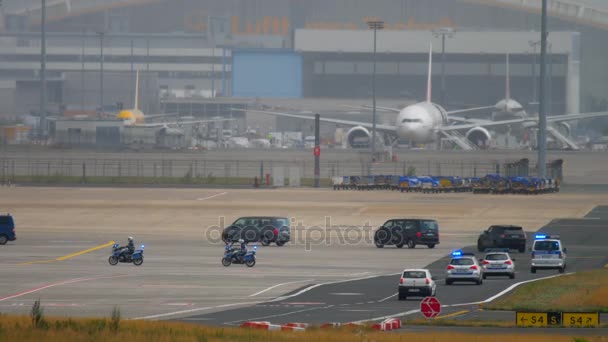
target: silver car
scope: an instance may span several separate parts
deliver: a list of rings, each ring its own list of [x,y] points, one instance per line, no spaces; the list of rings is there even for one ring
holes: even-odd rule
[[[488,252],[481,261],[483,270],[483,279],[485,279],[489,276],[507,276],[511,279],[515,279],[515,259],[511,258],[508,252],[495,251],[497,252]]]
[[[567,250],[559,238],[559,236],[551,236],[544,234],[537,234],[531,250],[531,273],[536,273],[537,269],[558,269],[560,273],[564,273],[566,268],[566,256]]]
[[[473,253],[463,253],[458,251],[452,253],[452,258],[446,269],[445,285],[451,285],[456,281],[474,282],[478,285],[483,284],[483,270]]]
[[[405,300],[409,296],[423,297],[430,296],[436,296],[436,288],[435,277],[433,277],[428,269],[405,269],[403,272],[399,282],[398,291],[398,300]]]

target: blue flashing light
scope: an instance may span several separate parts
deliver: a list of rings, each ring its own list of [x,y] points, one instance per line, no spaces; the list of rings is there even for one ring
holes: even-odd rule
[[[463,256],[462,255],[462,251],[454,251],[453,253],[452,251],[452,256],[455,257]]]
[[[545,234],[536,234],[535,237],[535,239],[546,239],[548,236]]]
[[[253,250],[257,250],[257,246],[252,247],[255,249]]]
[[[142,244],[141,247],[143,250],[145,247],[145,245]]]

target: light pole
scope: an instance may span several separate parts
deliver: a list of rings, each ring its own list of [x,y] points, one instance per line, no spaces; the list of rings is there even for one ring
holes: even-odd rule
[[[105,34],[102,30],[101,32],[97,32],[100,38],[100,112],[103,116],[104,110],[104,34]]]
[[[539,120],[538,143],[538,176],[543,179],[546,175],[546,147],[547,139],[546,106],[546,67],[547,61],[546,57],[547,53],[547,39],[548,35],[547,28],[547,0],[542,0],[541,31],[541,62],[540,73]]]
[[[46,79],[46,15],[46,0],[41,0],[41,59],[40,82],[40,133],[44,138],[46,135],[46,111],[47,99],[46,88],[47,84]]]
[[[533,52],[532,71],[533,81],[532,98],[532,102],[536,104],[537,100],[537,91],[536,86],[537,88],[536,80],[537,82],[536,75],[537,53],[537,47],[540,43],[540,41],[529,41],[529,45],[533,48]]]
[[[454,29],[450,27],[443,27],[433,31],[433,35],[437,38],[437,37],[441,36],[442,40],[441,69],[441,105],[445,106],[447,105],[446,100],[445,77],[445,45],[446,37],[453,38],[455,33]]]
[[[371,156],[371,160],[368,169],[368,175],[371,175],[371,166],[374,161],[375,163],[376,149],[375,151],[376,137],[376,61],[377,39],[377,30],[380,30],[384,28],[384,22],[379,20],[372,21],[368,21],[367,23],[370,29],[373,29],[373,59],[372,82],[372,105],[373,109],[372,126]]]

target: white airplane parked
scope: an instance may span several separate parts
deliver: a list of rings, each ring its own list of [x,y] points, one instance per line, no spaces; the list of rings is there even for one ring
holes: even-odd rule
[[[538,127],[538,118],[529,116],[517,117],[512,119],[495,121],[480,119],[472,119],[456,116],[458,114],[478,110],[500,107],[502,101],[495,106],[481,107],[451,111],[447,111],[441,106],[432,102],[432,86],[431,82],[432,68],[432,44],[429,54],[429,58],[426,101],[413,104],[401,109],[377,106],[378,110],[394,112],[398,114],[394,125],[376,124],[376,130],[385,136],[390,145],[400,139],[407,140],[414,144],[421,144],[437,142],[441,137],[450,140],[464,150],[472,150],[478,147],[476,143],[480,142],[484,144],[493,137],[488,128],[516,124],[528,127]],[[364,138],[370,141],[371,135],[372,123],[320,117],[322,122],[353,126],[347,133],[347,140],[350,146],[357,145],[353,143]],[[596,112],[594,113],[578,113],[555,116],[547,116],[548,129],[551,134],[569,145],[574,149],[576,145],[556,130],[552,125],[580,119],[604,116],[608,116],[608,112]],[[315,120],[313,116],[258,110],[248,110],[250,112],[300,119]],[[507,90],[506,106],[504,108],[514,110],[522,107],[511,98]]]

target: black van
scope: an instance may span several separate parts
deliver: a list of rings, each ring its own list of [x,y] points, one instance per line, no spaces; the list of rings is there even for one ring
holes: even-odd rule
[[[9,241],[15,241],[16,239],[15,227],[13,218],[10,214],[8,215],[0,215],[0,245],[5,245]]]
[[[262,246],[267,246],[271,243],[274,243],[278,246],[282,246],[290,240],[290,228],[289,219],[285,217],[280,217],[260,216],[258,217],[242,217],[238,219],[224,230],[222,234],[222,240],[226,243],[236,242],[241,239],[248,243],[253,242],[261,242]]]
[[[425,245],[429,248],[434,248],[439,242],[439,228],[436,220],[428,219],[409,219],[391,219],[385,222],[374,234],[374,242],[377,248],[382,248],[386,245],[394,245],[401,249],[405,244],[410,248],[415,248],[416,245]]]

